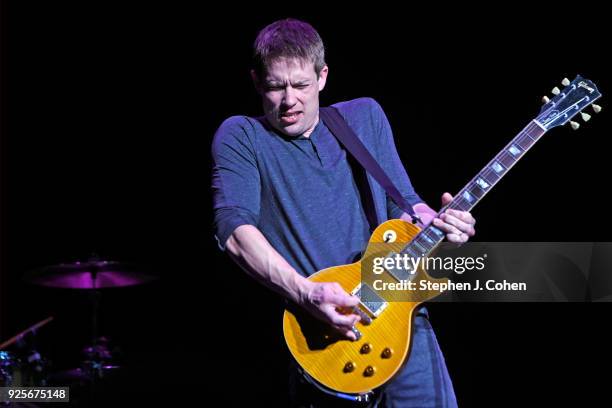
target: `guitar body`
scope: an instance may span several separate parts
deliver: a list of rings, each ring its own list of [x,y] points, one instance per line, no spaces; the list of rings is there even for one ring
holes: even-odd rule
[[[358,341],[351,341],[338,334],[334,329],[310,316],[297,306],[289,307],[284,314],[283,330],[287,345],[294,358],[309,375],[321,384],[336,391],[355,394],[368,392],[382,385],[394,376],[401,367],[409,352],[413,316],[416,308],[423,301],[437,296],[441,292],[435,291],[424,292],[420,291],[417,299],[410,301],[394,301],[389,298],[386,308],[366,326],[360,322],[355,325],[362,335]],[[371,236],[367,249],[362,259],[356,263],[327,268],[312,275],[309,279],[316,282],[337,282],[348,292],[353,292],[362,282],[362,261],[382,252],[398,251],[421,230],[412,224],[401,220],[390,220],[380,225]],[[415,275],[417,279],[426,279],[432,282],[446,282],[448,279],[433,279],[421,268]],[[393,243],[385,243],[383,237],[387,236],[390,230],[397,235]],[[383,280],[393,282],[390,276],[382,276]]]

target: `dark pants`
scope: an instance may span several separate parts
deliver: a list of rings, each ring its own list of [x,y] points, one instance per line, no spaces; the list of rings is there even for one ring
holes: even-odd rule
[[[457,404],[451,380],[447,370],[444,358],[437,342],[435,334],[426,316],[426,312],[419,312],[415,318],[412,342],[412,348],[407,362],[400,371],[384,388],[376,391],[370,403],[362,403],[351,401],[328,395],[321,391],[304,379],[298,371],[297,364],[293,361],[290,370],[290,394],[291,406],[298,407],[361,407],[376,408],[415,407],[421,408],[432,407],[456,407]]]

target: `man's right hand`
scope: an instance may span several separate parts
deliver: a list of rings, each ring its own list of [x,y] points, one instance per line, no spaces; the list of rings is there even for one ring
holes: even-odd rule
[[[356,336],[351,330],[356,322],[360,320],[358,315],[352,314],[346,314],[342,311],[357,305],[360,301],[357,297],[349,295],[338,283],[321,283],[313,282],[298,273],[270,244],[262,233],[254,226],[246,224],[238,226],[225,243],[228,254],[250,275],[260,282],[301,306],[318,319],[329,324],[349,339],[356,340]]]
[[[308,281],[308,285],[302,296],[301,302],[301,306],[317,318],[330,325],[343,335],[352,340],[357,340],[356,336],[351,329],[360,319],[359,315],[341,313],[342,309],[351,308],[359,304],[359,298],[349,294],[337,283],[321,282],[323,283]]]

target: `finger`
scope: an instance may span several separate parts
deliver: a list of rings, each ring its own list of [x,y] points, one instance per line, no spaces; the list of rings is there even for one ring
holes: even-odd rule
[[[326,294],[325,299],[325,303],[331,303],[338,306],[343,307],[351,307],[355,306],[359,304],[359,298],[355,296],[348,295],[345,291],[341,293],[330,293]]]
[[[453,243],[462,244],[468,241],[469,236],[465,233],[456,234],[454,233],[450,233],[446,236],[448,241]]]
[[[450,234],[456,234],[460,236],[461,232],[458,228],[451,224],[446,222],[439,218],[435,218],[433,222],[434,225],[444,231],[445,233]]]
[[[440,214],[440,218],[445,222],[454,226],[461,232],[467,233],[468,235],[473,234],[473,227],[470,223],[465,222],[460,219],[449,213],[447,214]],[[454,230],[450,232],[455,232]]]
[[[454,234],[447,234],[446,238],[448,242],[455,243],[461,243],[460,240],[460,235],[456,234],[452,233]]]
[[[448,204],[453,201],[453,197],[450,193],[446,192],[442,195],[441,202],[442,200],[442,206],[444,206]]]
[[[357,339],[355,333],[351,330],[346,330],[338,328],[335,328],[342,333],[348,338],[353,341],[356,341]]]
[[[331,323],[344,329],[350,328],[354,326],[359,320],[359,316],[354,314],[349,314],[345,315],[337,312],[333,305],[328,305],[323,308],[324,313],[326,314],[329,319]]]
[[[476,224],[476,221],[470,212],[465,211],[461,211],[453,209],[449,209],[445,212],[455,217],[468,224],[472,225],[472,226]]]
[[[469,234],[464,232],[460,230],[456,227],[448,223],[446,223],[438,219],[434,219],[434,225],[438,226],[442,230],[446,233],[446,237],[449,242],[458,243],[462,244],[468,241],[470,236]]]

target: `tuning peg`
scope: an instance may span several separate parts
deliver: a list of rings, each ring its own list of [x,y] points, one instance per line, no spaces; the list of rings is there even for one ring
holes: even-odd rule
[[[590,120],[591,119],[591,115],[588,114],[584,112],[581,112],[581,116],[582,120],[586,122]]]
[[[542,98],[542,102],[545,104],[549,102],[550,100],[547,96],[543,96]]]
[[[602,109],[602,107],[600,105],[592,104],[593,111],[596,113],[599,113]]]
[[[561,82],[561,83],[563,86],[567,86],[570,85],[570,82],[568,78],[564,78]]]
[[[551,92],[554,95],[559,95],[560,93],[560,91],[558,87],[554,87]]]
[[[573,130],[577,130],[580,126],[580,124],[579,123],[574,121],[570,121],[570,125]]]

